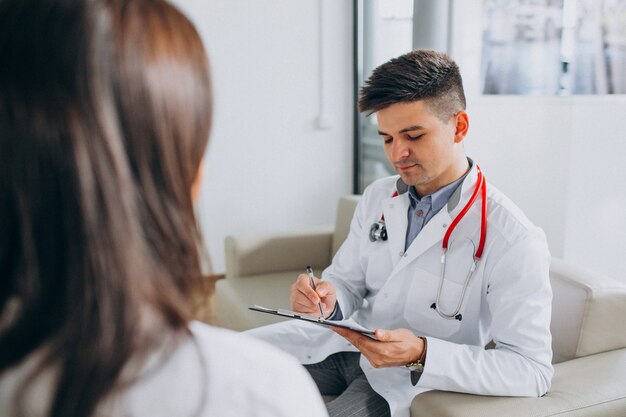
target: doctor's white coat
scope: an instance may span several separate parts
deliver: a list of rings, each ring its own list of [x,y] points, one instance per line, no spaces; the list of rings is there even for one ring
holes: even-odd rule
[[[435,389],[489,395],[518,396],[540,396],[547,392],[553,374],[550,325],[552,295],[549,280],[550,257],[543,231],[533,225],[511,201],[489,184],[487,188],[487,236],[483,256],[470,282],[461,307],[462,321],[442,319],[431,306],[435,302],[441,274],[442,239],[447,228],[469,199],[478,180],[475,164],[446,206],[428,222],[405,252],[404,248],[409,200],[407,192],[392,198],[399,176],[378,180],[366,189],[354,215],[348,237],[321,278],[334,284],[344,317],[351,317],[364,327],[389,329],[406,328],[428,339],[426,365],[417,386],[411,384],[409,371],[403,367],[375,368],[362,356],[360,364],[372,387],[388,401],[393,416],[409,416],[409,407],[414,396],[426,390]],[[248,331],[296,356],[303,364],[316,363],[337,352],[356,350],[346,340],[326,328],[293,320]],[[452,312],[456,308],[480,235],[480,215],[481,195],[451,234],[445,278],[439,304],[441,311]],[[389,240],[370,242],[369,227],[384,214]],[[484,346],[493,339],[496,349],[485,350]]]

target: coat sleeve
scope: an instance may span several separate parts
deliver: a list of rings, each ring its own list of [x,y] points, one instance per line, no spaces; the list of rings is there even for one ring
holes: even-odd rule
[[[553,373],[550,326],[552,293],[549,281],[549,269],[550,257],[543,231],[537,230],[511,246],[487,273],[488,287],[486,298],[492,319],[491,328],[495,349],[486,350],[481,346],[463,345],[429,337],[425,370],[417,385],[426,388],[486,395],[535,397],[544,395],[549,389]]]

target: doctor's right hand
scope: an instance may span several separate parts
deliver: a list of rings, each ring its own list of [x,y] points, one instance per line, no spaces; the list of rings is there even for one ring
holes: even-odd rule
[[[318,304],[321,302],[322,309],[324,314],[324,318],[329,317],[333,312],[336,302],[336,292],[334,286],[329,281],[323,281],[316,277],[313,278],[317,289],[315,291],[310,284],[310,280],[308,274],[300,274],[295,282],[291,287],[290,301],[292,310],[298,312],[318,316],[320,315]]]

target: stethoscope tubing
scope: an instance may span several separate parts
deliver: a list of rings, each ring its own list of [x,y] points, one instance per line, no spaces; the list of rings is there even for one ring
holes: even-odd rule
[[[436,300],[430,307],[434,309],[442,318],[450,320],[455,319],[461,321],[463,316],[460,313],[467,289],[472,276],[476,269],[481,258],[485,244],[487,229],[487,205],[486,180],[479,166],[476,165],[478,174],[475,188],[470,198],[459,214],[455,217],[445,234],[442,243],[441,270],[440,280],[437,293]],[[442,311],[439,307],[442,290],[445,280],[446,260],[446,256],[449,246],[449,240],[452,233],[458,224],[475,202],[480,192],[481,198],[481,223],[479,244],[473,256],[473,262],[465,279],[460,297],[454,312],[450,314]],[[386,232],[382,238],[372,235],[376,231],[373,226],[370,232],[370,241],[380,240],[387,240],[386,236]],[[384,213],[379,221],[374,225],[383,224],[379,228],[384,228]],[[398,196],[398,192],[394,191],[392,198]],[[377,236],[383,236],[381,232]]]
[[[455,319],[461,321],[463,316],[460,313],[467,289],[472,276],[476,269],[481,258],[485,244],[487,228],[487,216],[486,179],[477,164],[478,175],[476,187],[470,199],[459,214],[455,218],[448,229],[445,235],[442,243],[441,274],[436,300],[431,306],[442,318],[450,320]],[[447,313],[442,311],[439,306],[442,289],[445,281],[446,257],[450,236],[457,225],[474,203],[480,191],[481,197],[481,227],[479,244],[473,256],[473,262],[464,281],[463,288],[456,307],[452,313]]]

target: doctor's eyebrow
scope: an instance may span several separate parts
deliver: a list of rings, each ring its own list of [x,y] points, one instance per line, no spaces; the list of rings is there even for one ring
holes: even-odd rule
[[[404,133],[417,130],[421,130],[425,129],[425,128],[419,125],[415,125],[403,129],[398,132],[399,133]],[[378,134],[382,136],[391,136],[391,135],[382,131],[378,130]]]

